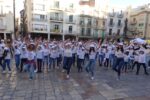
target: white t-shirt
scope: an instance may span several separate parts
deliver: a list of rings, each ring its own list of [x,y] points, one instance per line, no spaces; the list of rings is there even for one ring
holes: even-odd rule
[[[96,53],[95,52],[91,52],[89,55],[89,59],[95,59],[96,57]]]
[[[28,54],[27,50],[25,50],[23,51],[22,49],[21,54],[21,58],[28,58]]]
[[[85,55],[85,51],[83,50],[78,50],[77,54],[79,59],[84,59]]]
[[[49,54],[49,50],[47,49],[43,49],[44,56],[48,56]]]
[[[44,54],[43,50],[38,50],[36,53],[36,58],[39,59],[43,59]]]
[[[124,54],[119,50],[120,51],[116,51],[115,54],[117,58],[123,58],[124,56]]]
[[[138,59],[139,57],[138,62],[141,63],[146,63],[146,55],[144,54],[139,54],[139,55]]]
[[[28,51],[27,54],[28,55],[27,59],[30,60],[34,60],[36,55],[37,54],[33,51]]]
[[[64,56],[67,57],[72,57],[72,50],[70,49],[65,49],[64,52]]]

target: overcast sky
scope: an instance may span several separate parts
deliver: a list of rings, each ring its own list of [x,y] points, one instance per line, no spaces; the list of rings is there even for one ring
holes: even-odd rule
[[[110,5],[118,7],[125,8],[130,5],[133,7],[139,6],[145,4],[150,3],[150,0],[110,0]],[[16,15],[17,17],[21,15],[19,15],[20,10],[24,9],[23,8],[23,4],[24,0],[16,0]]]

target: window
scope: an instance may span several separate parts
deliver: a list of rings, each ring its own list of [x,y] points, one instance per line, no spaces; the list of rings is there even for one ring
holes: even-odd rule
[[[69,26],[69,33],[72,33],[72,26]]]
[[[89,28],[87,28],[87,34],[89,37],[91,33],[91,29]]]
[[[47,16],[46,15],[34,14],[33,15],[33,19],[36,20],[46,20],[47,18]]]
[[[54,29],[57,30],[59,30],[59,25],[55,25]]]
[[[33,24],[32,26],[33,30],[38,31],[47,31],[47,25],[41,24]]]
[[[55,1],[54,3],[54,7],[57,8],[59,8],[59,1]]]
[[[118,35],[120,35],[120,29],[118,29],[117,34]]]
[[[73,15],[70,15],[69,18],[69,22],[73,22]]]
[[[88,25],[91,25],[91,19],[88,19]]]
[[[84,19],[81,19],[80,21],[80,25],[84,25]]]
[[[81,30],[81,35],[85,35],[84,34],[85,29],[83,27]]]
[[[140,22],[139,27],[143,27],[144,25],[145,24],[141,23]]]
[[[33,10],[41,11],[45,11],[45,5],[41,4],[33,4]]]
[[[71,8],[75,7],[74,6],[72,2],[69,6]]]
[[[58,20],[59,18],[59,13],[55,13],[55,19]]]
[[[121,20],[118,20],[118,26],[121,26]]]
[[[109,35],[112,35],[112,29],[109,29]]]
[[[111,17],[110,21],[110,25],[113,25],[113,19]]]

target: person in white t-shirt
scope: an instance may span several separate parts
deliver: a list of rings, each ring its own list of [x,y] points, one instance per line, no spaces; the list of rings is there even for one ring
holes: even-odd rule
[[[44,55],[44,53],[41,46],[39,45],[36,52],[37,65],[38,71],[36,72],[41,73],[42,71],[42,66]]]
[[[32,79],[34,78],[35,74],[34,69],[35,71],[35,65],[36,61],[35,60],[36,56],[35,49],[36,48],[34,43],[30,43],[28,46],[27,58],[27,62],[26,66],[27,70],[29,73],[29,79],[33,80]]]
[[[64,54],[63,67],[63,73],[66,69],[67,73],[67,80],[70,76],[70,72],[72,64],[72,59],[73,55],[72,48],[71,49],[72,44],[70,43],[66,43],[64,47]]]
[[[146,52],[145,54],[144,50],[140,50],[139,53],[138,59],[139,57],[138,62],[136,75],[139,75],[140,67],[143,66],[145,74],[148,75],[149,75],[146,68]]]
[[[85,48],[81,45],[80,45],[77,50],[77,64],[78,72],[82,72],[83,70],[83,66],[85,55]]]
[[[20,60],[20,54],[21,54],[19,46],[16,44],[14,48],[15,61],[16,65],[16,69],[19,70]]]
[[[94,71],[96,64],[96,53],[97,55],[96,47],[92,44],[90,45],[89,54],[89,61],[86,67],[86,71],[91,74],[91,78],[93,81],[94,77]]]

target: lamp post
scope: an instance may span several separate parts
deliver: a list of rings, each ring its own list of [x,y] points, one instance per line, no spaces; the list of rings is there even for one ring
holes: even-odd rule
[[[14,16],[14,39],[16,39],[16,31],[15,26],[16,28],[15,23],[15,0],[13,0],[13,10],[14,14],[13,12]]]

